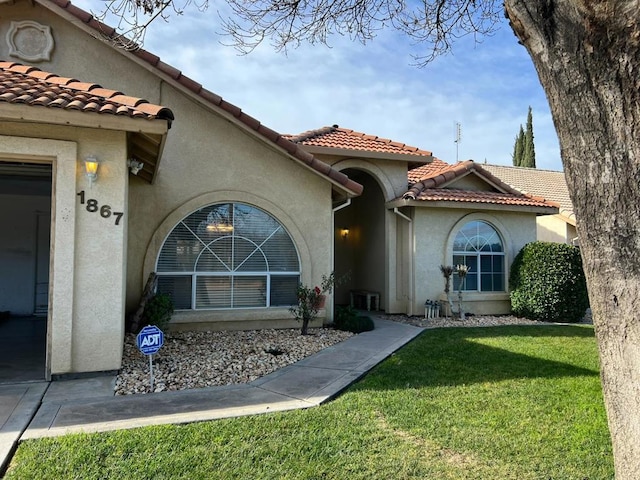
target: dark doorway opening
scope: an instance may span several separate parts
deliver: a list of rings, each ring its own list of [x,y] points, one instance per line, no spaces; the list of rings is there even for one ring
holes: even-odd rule
[[[3,233],[0,237],[0,323],[0,383],[13,383],[44,380],[46,376],[47,323],[49,295],[49,276],[52,186],[52,165],[45,164],[13,162],[0,160],[0,223],[3,227]]]

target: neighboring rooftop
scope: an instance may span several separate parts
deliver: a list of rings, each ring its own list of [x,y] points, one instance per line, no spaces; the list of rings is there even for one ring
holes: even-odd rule
[[[471,160],[461,162],[451,165],[437,159],[431,164],[416,168],[408,172],[409,190],[401,197],[406,200],[476,203],[556,209],[556,205],[548,202],[543,198],[519,191]],[[446,187],[456,180],[470,174],[474,174],[481,178],[489,185],[494,187],[495,191],[483,190],[464,190]]]
[[[565,172],[510,166],[483,164],[482,167],[497,177],[517,190],[544,198],[559,205],[559,214],[564,217],[571,224],[575,226],[576,222],[574,211],[564,174]]]
[[[373,135],[369,135],[334,125],[294,135],[285,135],[288,139],[297,144],[318,149],[327,149],[364,152],[384,155],[385,157],[406,156],[419,157],[414,160],[422,163],[429,162],[432,158],[431,152]],[[311,150],[315,153],[323,150]]]

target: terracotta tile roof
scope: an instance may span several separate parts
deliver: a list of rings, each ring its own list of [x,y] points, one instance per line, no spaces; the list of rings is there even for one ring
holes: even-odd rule
[[[199,83],[184,75],[179,70],[164,62],[157,56],[141,48],[128,48],[127,52],[148,64],[155,69],[158,74],[171,80],[180,87],[189,91],[196,95],[206,102],[234,117],[248,128],[255,131],[259,135],[284,150],[290,155],[307,166],[330,179],[333,183],[340,186],[352,195],[360,195],[363,190],[363,186],[350,179],[343,173],[316,158],[301,147],[290,141],[286,137],[271,129],[262,125],[259,121],[243,112],[240,108],[224,100],[219,96],[207,90]],[[115,29],[95,19],[90,13],[75,6],[68,0],[34,0],[51,10],[59,8],[72,15],[96,33],[110,41],[117,42],[121,37]]]
[[[426,165],[408,172],[410,187],[402,198],[406,200],[429,201],[441,201],[471,203],[496,204],[507,206],[524,206],[556,209],[557,205],[547,201],[543,198],[524,193],[503,182],[497,177],[485,170],[479,165],[469,160],[450,165],[445,162],[438,160],[435,166]],[[493,185],[496,191],[464,190],[452,188],[446,188],[447,184],[472,172],[484,179],[489,185]]]
[[[416,183],[425,178],[431,177],[443,170],[445,170],[451,167],[451,165],[435,157],[432,162],[428,164],[412,169],[408,171],[408,180],[410,185]]]
[[[553,206],[541,200],[522,195],[520,196],[507,193],[484,191],[477,191],[440,188],[434,188],[421,190],[414,199],[421,201],[439,201],[458,202],[522,206],[541,207],[548,207],[552,208]]]
[[[331,126],[309,131],[296,135],[287,135],[286,137],[293,142],[300,145],[370,152],[408,155],[422,157],[431,157],[432,153],[418,148],[372,135],[369,135],[334,125]]]
[[[103,88],[99,85],[92,83],[84,83],[72,78],[61,77],[51,73],[42,71],[37,68],[16,63],[0,61],[0,102],[19,104],[84,112],[124,116],[135,118],[143,118],[148,120],[161,119],[167,120],[170,125],[174,117],[170,109],[150,103],[146,100],[139,98],[127,96],[120,92]]]
[[[483,164],[482,167],[503,181],[520,191],[525,192],[542,197],[559,205],[560,214],[568,220],[571,224],[575,225],[575,216],[572,201],[571,201],[565,177],[563,172],[510,166],[506,166]]]

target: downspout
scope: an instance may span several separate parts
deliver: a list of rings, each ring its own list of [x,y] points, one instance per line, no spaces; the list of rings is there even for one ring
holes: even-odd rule
[[[334,239],[331,250],[331,261],[332,271],[335,267],[335,212],[336,212],[351,205],[351,198],[347,198],[345,202],[337,206],[332,208],[332,230]],[[329,304],[330,307],[329,312],[329,316],[328,320],[332,323],[334,319],[333,316],[333,301],[334,295],[333,295]]]
[[[344,208],[350,205],[351,203],[351,198],[347,198],[347,199],[343,204],[339,205],[336,207],[332,208],[332,211],[335,215],[335,212]]]
[[[414,263],[413,240],[413,223],[411,218],[399,211],[398,207],[394,207],[393,212],[401,218],[407,221],[409,224],[408,245],[409,257],[408,302],[407,315],[411,316],[413,315],[414,303],[413,295],[414,291]]]

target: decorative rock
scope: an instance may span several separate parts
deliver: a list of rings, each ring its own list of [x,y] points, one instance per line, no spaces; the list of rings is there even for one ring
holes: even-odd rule
[[[352,336],[352,333],[329,329],[310,329],[310,335],[302,336],[299,329],[275,329],[258,331],[186,332],[166,333],[164,346],[153,356],[154,370],[154,391],[172,391],[250,382],[290,364],[294,363]],[[136,348],[135,335],[129,333],[125,338],[122,367],[116,380],[115,395],[149,393],[149,360]]]

